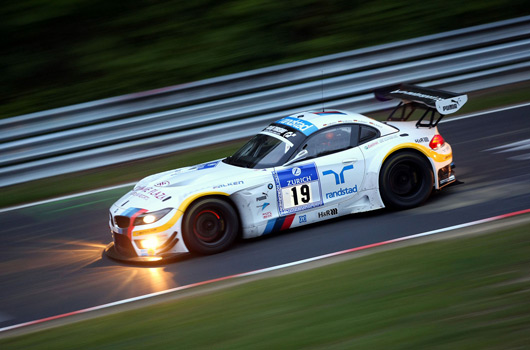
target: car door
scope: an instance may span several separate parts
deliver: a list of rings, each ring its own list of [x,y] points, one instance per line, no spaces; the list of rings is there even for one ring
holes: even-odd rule
[[[358,192],[364,177],[364,156],[357,146],[359,138],[359,125],[346,125],[346,124],[325,128],[311,135],[300,147],[299,151],[307,150],[306,160],[302,160],[289,166],[276,167],[274,174],[277,190],[279,214],[283,216],[321,206],[332,207],[339,202],[351,198]]]

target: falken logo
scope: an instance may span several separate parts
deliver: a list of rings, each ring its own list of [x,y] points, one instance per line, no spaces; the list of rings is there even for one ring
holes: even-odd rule
[[[244,184],[244,181],[237,181],[233,182],[224,184],[220,184],[212,187],[214,188],[212,189],[222,188],[226,187],[239,185]]]
[[[269,203],[264,203],[261,207],[262,212],[264,209],[265,211],[265,207],[266,208],[271,204]]]
[[[335,177],[336,185],[343,184],[345,183],[344,174],[345,171],[354,169],[354,167],[353,165],[349,165],[344,167],[343,168],[340,173],[341,174],[338,174],[331,170],[324,171],[323,174],[324,176],[333,174]]]
[[[321,218],[329,216],[333,216],[338,215],[338,210],[337,208],[334,208],[327,210],[324,212],[320,212],[318,213],[318,217]]]

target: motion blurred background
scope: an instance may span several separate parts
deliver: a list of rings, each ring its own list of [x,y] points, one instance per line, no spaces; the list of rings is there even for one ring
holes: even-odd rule
[[[341,0],[293,0],[289,1],[245,0],[219,1],[214,0],[170,1],[145,0],[120,2],[97,0],[25,0],[21,1],[3,1],[0,10],[1,83],[0,118],[18,115],[129,93],[143,91],[268,66],[471,26],[529,14],[528,0],[500,1],[496,0],[440,1],[408,0],[375,0],[371,1]]]

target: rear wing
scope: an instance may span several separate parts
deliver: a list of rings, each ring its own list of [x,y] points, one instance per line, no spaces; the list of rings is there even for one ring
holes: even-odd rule
[[[381,101],[387,101],[393,99],[400,99],[401,103],[393,110],[387,120],[390,121],[405,121],[418,109],[425,111],[415,125],[418,127],[435,127],[441,120],[446,115],[454,113],[460,109],[467,101],[467,95],[454,93],[446,91],[428,88],[407,84],[406,84],[379,89],[374,92],[376,98]],[[400,116],[395,116],[397,110],[401,110]],[[436,112],[439,114],[436,118]]]

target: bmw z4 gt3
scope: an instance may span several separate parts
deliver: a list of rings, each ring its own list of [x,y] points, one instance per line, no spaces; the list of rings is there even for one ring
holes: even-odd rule
[[[437,125],[444,115],[457,112],[467,100],[467,96],[410,85],[403,85],[376,91],[376,97],[381,100],[398,99],[403,100],[386,122],[380,122],[359,114],[340,110],[327,110],[303,112],[284,117],[269,125],[230,157],[153,175],[142,180],[110,208],[109,223],[114,242],[107,249],[109,255],[126,260],[155,260],[190,251],[201,254],[213,254],[227,249],[239,235],[245,238],[251,238],[344,215],[387,207],[403,209],[419,206],[427,199],[433,190],[438,190],[455,181],[451,147],[438,132]],[[423,113],[418,121],[406,121],[415,110]]]

